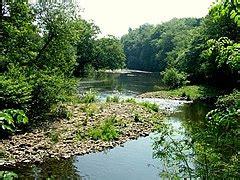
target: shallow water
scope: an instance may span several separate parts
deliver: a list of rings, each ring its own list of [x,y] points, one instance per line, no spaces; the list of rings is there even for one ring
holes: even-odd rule
[[[41,179],[46,178],[69,179],[104,180],[151,180],[160,179],[159,173],[162,168],[162,163],[160,159],[154,159],[152,145],[154,141],[152,138],[158,134],[153,133],[149,136],[140,138],[126,142],[123,146],[119,146],[107,151],[103,152],[89,154],[82,156],[77,156],[64,160],[56,160],[50,159],[42,164],[34,164],[22,165],[8,169],[18,173],[20,179]],[[148,73],[142,72],[126,71],[123,73],[108,73],[99,75],[91,79],[83,79],[78,90],[82,93],[91,88],[98,91],[101,99],[103,102],[108,95],[118,95],[122,98],[130,97],[134,97],[138,94],[154,90],[154,86],[157,85],[161,86],[160,77],[158,74]],[[209,109],[209,107],[199,103],[190,104],[185,101],[154,99],[140,99],[138,100],[150,101],[159,104],[160,108],[169,110],[175,112],[168,118],[175,128],[182,128],[181,121],[188,120],[196,121],[201,120]]]

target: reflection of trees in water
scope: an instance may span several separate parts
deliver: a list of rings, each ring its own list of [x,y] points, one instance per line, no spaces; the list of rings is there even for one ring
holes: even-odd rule
[[[153,154],[154,158],[160,159],[162,163],[162,168],[160,171],[160,176],[163,178],[175,179],[176,178],[191,178],[196,177],[195,175],[194,158],[194,153],[192,145],[192,139],[187,136],[186,135],[183,129],[178,129],[170,124],[163,122],[163,123],[159,125],[158,129],[159,135],[154,139],[153,150]]]
[[[239,151],[239,144],[236,137],[237,133],[229,131],[230,124],[227,125],[221,124],[221,119],[217,119],[226,117],[221,113],[215,113],[216,110],[212,111],[213,116],[206,118],[204,117],[209,107],[200,105],[200,104],[192,105],[187,105],[180,114],[174,114],[182,119],[182,125],[184,128],[177,129],[171,124],[164,122],[158,127],[159,136],[155,140],[153,147],[154,151],[154,157],[160,159],[163,163],[163,167],[160,172],[161,177],[174,178],[182,178],[221,179],[239,179],[240,175],[240,170]],[[225,132],[221,130],[225,128]],[[234,138],[230,136],[234,134]],[[236,151],[232,151],[234,147]]]
[[[45,179],[49,178],[50,179],[82,179],[78,173],[75,166],[74,165],[74,158],[70,158],[72,159],[64,159],[60,160],[50,159],[47,161],[39,164],[35,164],[30,166],[25,166],[17,168],[19,169],[14,170],[18,175],[20,179]]]

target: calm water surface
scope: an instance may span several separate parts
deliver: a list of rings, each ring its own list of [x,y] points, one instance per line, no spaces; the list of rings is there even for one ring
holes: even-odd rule
[[[153,133],[149,136],[140,138],[126,142],[123,146],[119,146],[104,152],[88,154],[83,156],[76,156],[66,160],[61,160],[59,161],[50,159],[46,162],[39,164],[22,165],[11,169],[19,174],[20,179],[40,179],[45,178],[70,179],[97,180],[151,180],[160,179],[159,174],[162,167],[161,159],[154,159],[153,154],[152,145],[154,141],[153,137],[158,135]],[[159,74],[135,71],[127,71],[120,73],[100,73],[91,79],[87,78],[82,79],[79,88],[80,93],[82,93],[90,89],[90,88],[98,91],[100,99],[103,100],[110,95],[117,95],[123,98],[130,97],[134,97],[139,94],[146,92],[153,91],[157,86],[161,86],[161,83]],[[175,127],[181,127],[181,122],[184,120],[192,120],[196,121],[202,119],[210,108],[200,103],[191,104],[181,101],[157,99],[147,99],[146,97],[145,101],[152,101],[158,104],[161,108],[170,110],[174,112],[169,119]]]

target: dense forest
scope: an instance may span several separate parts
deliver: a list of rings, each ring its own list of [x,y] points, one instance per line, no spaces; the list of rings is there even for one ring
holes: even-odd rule
[[[206,17],[199,19],[193,18],[173,19],[168,22],[158,25],[145,24],[134,30],[130,29],[128,33],[121,38],[127,60],[127,67],[131,69],[160,72],[168,74],[179,74],[181,75],[180,79],[185,79],[181,76],[185,75],[187,79],[194,83],[208,83],[212,85],[220,85],[224,87],[236,85],[237,80],[239,77],[238,71],[240,68],[239,45],[239,28],[240,22],[238,13],[239,9],[237,1],[222,1],[219,3],[213,4]]]
[[[114,69],[124,67],[125,57],[122,47],[119,40],[113,36],[101,38],[96,38],[100,32],[99,28],[94,24],[83,19],[78,14],[74,5],[70,3],[45,3],[31,4],[12,1],[1,4],[3,10],[1,14],[1,39],[2,39],[0,60],[0,109],[21,109],[15,112],[10,112],[10,114],[18,113],[22,114],[22,110],[30,117],[36,118],[44,113],[49,112],[53,104],[66,101],[71,93],[75,92],[76,81],[74,80],[73,75],[78,76],[90,69]],[[8,131],[14,131],[15,124],[9,122],[10,126],[1,125]],[[23,124],[25,120],[20,120],[15,123]]]
[[[191,122],[185,126],[187,136],[191,137],[191,141],[185,140],[179,143],[185,151],[189,146],[195,154],[196,169],[191,169],[180,164],[180,174],[185,170],[188,177],[193,177],[207,179],[214,177],[218,178],[239,177],[240,159],[239,151],[240,147],[239,137],[240,121],[239,81],[240,75],[240,11],[238,0],[220,0],[212,4],[206,17],[200,18],[176,18],[158,25],[144,24],[135,29],[129,28],[128,33],[119,39],[113,36],[100,37],[101,31],[97,25],[82,18],[74,4],[68,2],[60,3],[51,3],[43,1],[32,4],[27,2],[5,1],[0,1],[1,15],[0,35],[1,39],[0,70],[0,140],[31,131],[37,127],[41,127],[43,121],[50,122],[58,118],[69,119],[69,107],[84,111],[84,119],[81,125],[77,124],[74,142],[76,138],[80,141],[86,138],[93,140],[101,139],[105,141],[117,139],[121,134],[119,127],[126,128],[128,122],[118,121],[116,116],[103,119],[101,123],[94,126],[89,122],[94,115],[96,109],[102,110],[108,105],[90,104],[96,101],[96,92],[87,92],[84,100],[80,100],[78,89],[80,77],[92,71],[121,69],[126,68],[160,73],[162,78],[158,80],[165,84],[164,93],[179,91],[181,87],[201,89],[208,90],[209,86],[223,90],[222,96],[215,95],[215,109],[209,112],[203,122]],[[162,135],[154,148],[158,150],[156,157],[165,157],[169,154],[175,156],[177,160],[182,160],[186,162],[182,154],[178,152],[179,146],[164,139],[165,136],[172,137],[172,131],[163,124],[157,124],[157,132]],[[154,114],[160,111],[158,105],[145,102],[137,102],[133,99],[128,99],[124,112],[136,108],[134,116],[130,114],[124,116],[134,118],[132,121],[137,124],[146,123],[143,127],[153,126],[154,123],[150,117],[150,123],[146,117],[143,123],[139,112],[152,113],[154,118],[160,118]],[[119,97],[110,97],[105,101],[121,105],[113,105],[115,110],[125,103],[120,103]],[[186,100],[193,100],[184,90],[180,96]],[[83,131],[80,126],[86,128],[89,123],[91,127],[89,131]],[[160,147],[159,153],[158,145],[167,145],[164,153]],[[57,141],[56,134],[49,134],[46,139],[50,136]],[[206,97],[203,91],[199,96]],[[148,108],[143,111],[143,107]],[[110,115],[115,112],[110,111]]]

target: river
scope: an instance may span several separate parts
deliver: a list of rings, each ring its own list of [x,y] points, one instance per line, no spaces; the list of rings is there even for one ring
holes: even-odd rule
[[[15,167],[11,169],[18,174],[20,179],[41,179],[45,178],[66,179],[101,180],[154,180],[160,179],[159,173],[162,168],[162,160],[153,158],[153,149],[152,147],[156,133],[152,133],[149,137],[141,137],[136,140],[129,141],[122,145],[103,152],[89,154],[82,156],[76,156],[69,159],[59,160],[50,159],[43,163],[37,164],[31,164]],[[107,96],[112,95],[116,95],[123,99],[130,97],[135,97],[142,93],[153,91],[158,87],[161,87],[161,78],[159,74],[139,71],[129,71],[125,70],[117,73],[99,73],[91,78],[82,78],[79,87],[79,93],[92,89],[98,92],[100,101],[104,101]],[[184,101],[156,99],[143,99],[141,100],[152,101],[158,104],[162,109],[166,109],[172,112],[172,113],[168,120],[172,122],[173,126],[182,128],[181,122],[188,120],[196,121],[201,120],[209,109],[209,107],[200,103],[188,103]]]

